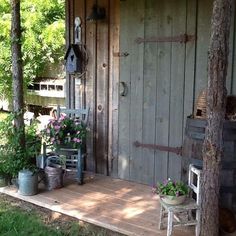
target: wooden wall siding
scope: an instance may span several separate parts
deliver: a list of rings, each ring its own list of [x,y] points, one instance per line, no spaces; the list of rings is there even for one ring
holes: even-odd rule
[[[194,97],[196,100],[201,90],[207,87],[207,55],[209,43],[210,35],[210,28],[213,0],[209,0],[207,1],[203,0],[199,0],[197,4],[198,4],[197,11],[197,15],[196,30],[197,36],[196,53],[195,84],[194,90],[195,92]],[[228,94],[236,94],[234,88],[235,81],[233,73],[234,73],[234,64],[235,52],[234,54],[235,46],[235,2],[234,2],[232,22],[231,28],[230,41],[230,49],[228,58],[229,62],[227,78],[226,82]]]
[[[155,138],[154,143],[162,145],[168,145],[169,139],[169,120],[170,106],[169,108],[170,98],[169,96],[170,92],[170,83],[171,75],[170,71],[171,55],[171,43],[158,43],[157,46],[157,56],[155,61],[156,65],[156,75],[153,80],[156,80],[156,98],[155,105],[156,119],[153,121],[156,122],[155,134]],[[157,12],[158,10],[158,17],[156,23],[157,32],[155,32],[157,36],[172,36],[171,13],[172,9],[163,1],[158,1]],[[155,179],[162,179],[168,177],[168,164],[169,156],[167,152],[162,152],[157,150],[155,153]]]
[[[183,108],[184,100],[184,89],[185,79],[184,75],[185,65],[185,50],[186,45],[184,44],[172,43],[171,53],[170,84],[170,100],[169,123],[169,146],[182,146],[183,126],[182,122],[184,118],[184,106]],[[171,1],[173,5],[171,5],[172,15],[171,23],[172,31],[172,36],[186,33],[186,0],[179,0],[176,6],[176,1]],[[180,158],[176,156],[176,154],[169,153],[168,174],[169,178],[181,178],[181,162]]]
[[[207,84],[207,52],[209,44],[210,32],[210,21],[212,12],[213,2],[212,0],[205,1],[203,0],[199,0],[198,3],[197,18],[196,27],[197,40],[196,49],[196,55],[195,82],[195,89],[194,87],[195,93],[195,97],[194,97],[196,100],[199,94],[202,89],[206,88]]]
[[[86,83],[86,105],[90,108],[89,115],[89,125],[90,129],[88,138],[87,139],[87,151],[86,166],[88,171],[92,171],[95,172],[96,166],[96,159],[94,155],[95,141],[96,133],[95,126],[96,122],[95,117],[95,113],[96,105],[95,107],[96,95],[96,91],[95,86],[97,77],[96,76],[96,56],[97,58],[96,51],[97,53],[96,44],[96,39],[97,25],[94,23],[88,22],[88,24],[85,20],[86,34],[86,47],[88,51],[89,55],[89,61],[87,66]],[[85,1],[86,3],[86,13],[91,12],[91,9],[93,5],[93,1]]]
[[[145,143],[155,143],[156,124],[155,120],[156,114],[156,96],[157,80],[153,80],[153,76],[155,79],[157,76],[157,69],[156,58],[158,53],[158,49],[157,44],[144,44],[144,52],[143,61],[144,65],[143,74],[144,79],[143,86],[143,123],[142,121],[143,129],[143,134],[142,141]],[[159,8],[157,0],[152,0],[150,1],[146,1],[145,11],[144,30],[144,37],[152,37],[153,35],[157,35],[158,28],[152,26],[157,26],[158,17],[160,13],[155,11]],[[155,176],[155,151],[148,149],[143,149],[142,152],[143,162],[146,163],[143,167],[144,171],[144,175],[141,182],[150,182],[150,175]],[[163,167],[163,171],[165,171],[164,164]],[[150,127],[154,127],[151,130]]]
[[[82,85],[77,85],[75,78],[68,78],[68,106],[72,108],[90,107],[89,122],[90,131],[87,140],[87,148],[86,169],[89,171],[95,171],[102,174],[108,174],[108,137],[109,99],[110,53],[111,41],[109,41],[110,35],[110,21],[109,23],[110,0],[97,0],[97,4],[106,9],[106,19],[101,21],[91,22],[86,21],[86,17],[91,13],[94,2],[93,0],[68,0],[66,4],[73,10],[67,10],[67,20],[70,33],[67,37],[68,42],[73,43],[74,41],[74,18],[78,16],[82,19],[82,41],[86,46],[89,56],[89,63],[88,63],[86,76],[82,80]],[[116,0],[111,3],[117,5],[118,0]]]
[[[120,25],[120,0],[114,0],[110,2],[110,34],[109,32],[110,38],[110,52],[109,57],[110,61],[109,80],[109,117],[108,132],[109,130],[108,137],[108,165],[109,172],[113,177],[117,177],[118,171],[118,112],[119,90],[119,65],[120,59],[116,55],[117,52],[119,52],[119,39],[120,33],[119,29]]]
[[[130,165],[130,117],[129,113],[130,105],[130,76],[131,72],[130,68],[131,58],[131,54],[130,50],[132,46],[133,40],[132,34],[129,31],[133,28],[127,27],[130,23],[131,17],[134,17],[134,11],[130,11],[132,8],[132,1],[120,1],[120,25],[121,29],[120,34],[120,52],[128,52],[130,55],[126,57],[122,57],[120,60],[120,82],[124,82],[128,86],[128,92],[126,96],[120,96],[119,105],[119,117],[118,126],[119,132],[118,153],[118,177],[125,179],[130,179],[130,169],[129,171]]]
[[[96,86],[95,84],[96,90],[96,139],[95,154],[97,162],[97,166],[96,172],[106,174],[108,174],[108,146],[107,148],[108,140],[108,102],[109,70],[109,36],[108,38],[109,32],[109,0],[97,0],[98,6],[102,6],[105,8],[107,15],[106,20],[102,21],[97,21],[97,34],[96,38],[97,38],[96,42],[97,52],[97,72],[96,70],[97,75]]]

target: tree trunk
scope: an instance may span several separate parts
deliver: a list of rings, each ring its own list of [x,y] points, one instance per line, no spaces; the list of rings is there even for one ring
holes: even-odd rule
[[[227,91],[225,86],[227,73],[228,59],[231,11],[233,0],[215,0],[214,2],[211,26],[211,34],[208,58],[208,81],[207,104],[207,124],[205,138],[203,146],[203,178],[201,186],[202,191],[201,208],[201,225],[200,236],[217,236],[219,232],[219,215],[218,211],[219,201],[219,180],[220,166],[222,154],[223,138],[222,140],[223,126],[223,122],[225,118],[226,95]]]
[[[11,0],[12,14],[11,35],[12,45],[11,49],[12,53],[12,62],[13,94],[13,110],[16,116],[15,121],[16,128],[17,132],[21,130],[22,130],[19,136],[19,141],[23,148],[25,144],[24,126],[23,113],[24,104],[23,97],[23,72],[22,65],[21,42],[21,29],[20,20],[21,22],[20,15],[20,0]]]

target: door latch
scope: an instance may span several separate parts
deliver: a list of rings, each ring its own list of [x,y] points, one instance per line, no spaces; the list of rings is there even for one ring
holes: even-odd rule
[[[120,96],[126,96],[128,93],[128,87],[126,83],[122,81],[123,82],[120,82],[121,87],[120,90]]]

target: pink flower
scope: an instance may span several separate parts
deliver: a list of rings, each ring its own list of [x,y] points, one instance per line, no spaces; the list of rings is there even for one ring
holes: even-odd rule
[[[47,129],[46,132],[48,134],[50,134],[50,129]]]
[[[77,138],[76,142],[79,143],[81,142],[81,139]]]
[[[73,138],[73,141],[77,143],[80,143],[81,141],[81,139],[77,138]]]
[[[59,130],[61,128],[59,127],[61,126],[58,125],[54,126],[55,131],[56,130]]]
[[[60,118],[57,120],[62,121],[66,118],[66,115],[65,114],[61,114]]]
[[[53,137],[49,140],[52,142],[56,141],[55,140],[55,138]]]

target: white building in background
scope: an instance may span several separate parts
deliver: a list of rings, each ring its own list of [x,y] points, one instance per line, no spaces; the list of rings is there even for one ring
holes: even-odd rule
[[[65,84],[66,80],[65,79],[61,79],[45,77],[43,78],[39,78],[32,83],[34,84],[29,85],[26,97],[26,102],[28,107],[28,111],[39,112],[43,114],[49,114],[51,110],[55,109],[58,105],[65,106],[65,96],[66,98],[65,89]]]

